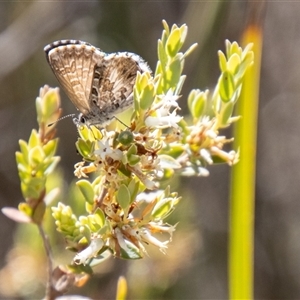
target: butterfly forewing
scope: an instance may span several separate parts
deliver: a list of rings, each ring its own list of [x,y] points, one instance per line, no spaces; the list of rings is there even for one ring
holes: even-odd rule
[[[64,89],[67,95],[81,113],[86,114],[90,111],[89,101],[93,77],[93,72],[96,64],[101,62],[105,54],[89,44],[78,41],[68,41],[67,40],[53,43],[45,48],[48,61],[54,73]]]
[[[105,54],[99,50],[92,46],[88,46],[84,45],[81,49],[76,51],[75,61],[79,83],[81,84],[82,88],[85,93],[85,99],[90,107],[90,96],[94,78],[94,71],[97,65],[101,65],[103,61]]]

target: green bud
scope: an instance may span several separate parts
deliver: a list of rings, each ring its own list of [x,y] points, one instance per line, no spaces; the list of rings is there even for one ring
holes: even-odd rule
[[[127,130],[120,132],[119,136],[118,137],[118,143],[119,141],[122,145],[126,146],[132,143],[134,139],[134,137],[131,131]]]

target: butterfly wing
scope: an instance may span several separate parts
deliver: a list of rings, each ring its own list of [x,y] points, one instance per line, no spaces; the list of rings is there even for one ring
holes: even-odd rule
[[[97,65],[101,65],[105,55],[103,52],[89,44],[81,41],[73,40],[61,40],[48,45],[43,49],[46,53],[47,59],[52,69],[58,80],[64,89],[67,95],[78,110],[85,115],[89,113],[91,109],[90,102],[90,98],[95,68]]]
[[[113,53],[106,56],[104,58],[101,65],[97,64],[94,73],[90,102],[91,107],[96,107],[102,111],[104,115],[110,115],[110,113],[117,114],[131,106],[133,102],[133,89],[138,71],[142,73],[146,71],[152,72],[147,65],[138,55],[131,53],[125,52],[123,53]]]

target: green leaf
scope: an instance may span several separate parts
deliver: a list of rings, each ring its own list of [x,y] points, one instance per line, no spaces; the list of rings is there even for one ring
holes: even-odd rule
[[[131,171],[130,170],[129,171],[127,167],[125,167],[125,163],[126,164],[129,162],[127,161],[128,162],[124,162],[123,163],[123,158],[127,156],[123,156],[122,160],[122,164],[119,166],[118,170],[123,174],[128,177],[132,176],[131,175]],[[125,161],[125,158],[124,160]]]
[[[99,227],[103,227],[105,223],[105,215],[103,211],[98,207],[95,211],[94,214],[96,222],[101,226]]]
[[[231,74],[235,74],[239,71],[239,67],[241,63],[240,55],[239,57],[235,52],[229,59],[227,63],[227,66],[228,70]]]
[[[164,87],[165,92],[171,88],[177,87],[176,86],[180,78],[182,67],[181,60],[178,58],[172,61],[169,66],[169,70],[168,68],[165,74],[166,84]]]
[[[162,65],[166,65],[168,60],[168,58],[165,52],[164,46],[161,40],[158,40],[158,58],[160,62]],[[156,73],[157,75],[157,72]]]
[[[195,43],[191,45],[184,53],[182,57],[182,59],[184,59],[193,52],[198,45],[199,44]]]
[[[161,62],[159,61],[158,61],[156,66],[155,75],[155,76],[163,74],[165,70]],[[161,81],[161,76],[158,81],[158,86],[160,81]]]
[[[130,204],[131,200],[130,193],[127,187],[123,184],[122,184],[118,190],[116,197],[118,203],[119,203],[123,210],[126,210]]]
[[[26,168],[28,166],[28,162],[27,157],[20,152],[16,152],[15,155],[17,164],[19,164]],[[19,165],[18,168],[19,170]]]
[[[102,138],[102,134],[98,128],[94,126],[79,126],[78,128],[78,132],[81,138],[82,139],[87,142],[89,142],[91,143],[98,140]]]
[[[30,136],[28,143],[28,145],[29,149],[34,147],[38,145],[40,145],[40,141],[39,136],[36,130],[34,129],[33,129]]]
[[[42,109],[43,114],[47,120],[53,113],[57,112],[60,100],[59,99],[59,95],[56,89],[50,89],[46,94],[42,103]]]
[[[135,181],[134,177],[130,182],[127,188],[128,188],[129,192],[131,196],[131,199],[130,204],[134,201],[136,197],[139,190],[139,181]]]
[[[127,153],[127,155],[128,159],[131,155],[135,155],[137,153],[137,149],[136,145],[132,144],[128,150]]]
[[[135,165],[140,162],[140,157],[139,155],[135,155],[133,154],[128,157],[128,162],[131,166]]]
[[[73,265],[68,265],[66,266],[72,273],[77,274],[81,274],[85,273],[91,275],[93,274],[93,271],[90,265],[86,265],[80,264],[81,265],[71,264]]]
[[[134,105],[134,110],[135,112],[139,112],[140,109],[139,94],[138,90],[135,84],[133,91]]]
[[[97,233],[101,228],[100,223],[99,225],[98,220],[95,216],[95,214],[91,214],[87,216],[88,220],[88,226],[91,232],[93,233]]]
[[[163,169],[177,169],[181,168],[181,166],[179,162],[175,159],[172,157],[168,155],[162,154],[163,155],[159,155],[160,165]]]
[[[230,101],[233,95],[235,87],[234,80],[234,79],[231,73],[227,71],[222,73],[219,82],[219,93],[222,100],[222,101],[226,102]]]
[[[240,57],[242,53],[242,49],[241,49],[236,41],[235,41],[231,44],[230,51],[230,55],[227,56],[229,57],[234,54],[238,54]]]
[[[173,57],[177,54],[180,49],[182,45],[181,40],[181,32],[179,28],[175,28],[177,29],[172,30],[168,38],[166,46],[167,52],[169,56]]]
[[[184,24],[180,27],[181,39],[181,44],[182,46],[186,38],[188,31],[188,26],[185,24]]]
[[[188,96],[187,103],[188,103],[188,107],[191,113],[192,111],[192,104],[195,98],[195,97],[200,90],[196,89],[192,89],[194,90],[191,90]]]
[[[76,183],[76,184],[79,188],[86,201],[91,204],[95,203],[94,202],[94,198],[95,194],[91,183],[89,181],[85,180],[81,180],[77,182]]]
[[[164,20],[162,20],[162,23],[164,28],[163,35],[164,33],[168,36],[170,33],[169,27],[166,21]]]
[[[103,246],[102,249],[100,249],[97,255],[97,257],[92,258],[92,261],[88,264],[92,267],[95,267],[100,264],[104,262],[106,260],[112,256],[112,253],[106,249],[108,249],[108,247],[107,246]]]
[[[254,58],[254,53],[251,51],[247,53],[247,54],[240,65],[238,74],[237,75],[238,79],[243,77],[247,69],[253,64]]]
[[[146,110],[151,106],[154,100],[154,85],[150,83],[147,84],[149,85],[146,85],[141,93],[140,100],[140,105],[141,109]]]
[[[231,43],[227,38],[225,41],[226,55],[228,57],[232,56],[231,55]]]
[[[28,149],[28,144],[23,140],[19,140],[19,144],[21,153],[26,157],[28,156],[29,148]]]
[[[47,144],[43,145],[43,149],[46,156],[53,156],[55,153],[57,148],[58,140],[59,139],[52,139],[54,140],[49,140]]]
[[[43,99],[41,97],[37,97],[36,100],[35,104],[36,104],[37,120],[38,124],[40,124],[43,120],[43,110],[42,105]]]
[[[200,118],[204,113],[206,111],[207,97],[208,90],[205,92],[201,92],[196,95],[191,108],[191,112],[194,118]]]
[[[29,152],[29,163],[34,166],[39,164],[42,163],[45,157],[44,153],[40,146],[36,146],[32,148],[31,148]]]
[[[154,207],[151,215],[156,219],[163,219],[170,214],[171,209],[172,211],[173,205],[173,198],[166,198],[161,200],[160,200]]]
[[[172,145],[172,147],[170,147],[167,151],[167,153],[168,155],[173,157],[174,158],[178,158],[185,150],[184,144],[175,144],[177,145]]]
[[[32,214],[32,207],[30,207],[27,203],[23,202],[22,202],[20,203],[19,203],[18,207],[19,211],[23,213],[31,218]]]
[[[124,259],[128,259],[132,260],[135,259],[139,259],[143,257],[142,254],[141,250],[132,243],[127,240],[124,240],[125,244],[126,244],[126,248],[125,249],[121,247],[120,250],[120,257]]]
[[[89,141],[90,140],[85,141],[82,139],[78,139],[78,140],[75,145],[76,145],[76,147],[81,156],[89,160],[91,159],[94,153],[94,150],[95,142]]]
[[[231,102],[223,103],[224,107],[222,107],[222,113],[221,126],[228,126],[228,120],[232,115],[234,107],[234,102],[230,101]]]
[[[225,55],[222,51],[219,50],[218,52],[219,60],[219,64],[221,72],[223,72],[227,71],[227,61]]]
[[[143,90],[148,84],[148,82],[150,78],[149,74],[148,73],[144,73],[140,75],[138,74],[140,74],[138,71],[137,75],[138,73],[136,80],[136,85],[138,93],[140,94]]]
[[[180,93],[181,91],[186,78],[186,75],[181,75],[178,82],[174,92],[175,95],[180,95]]]
[[[48,175],[53,172],[55,168],[60,160],[60,157],[56,156],[54,157],[52,157],[47,165],[44,165],[43,171],[44,173],[44,175]]]
[[[35,208],[33,212],[32,219],[34,223],[39,224],[43,221],[43,218],[46,210],[46,206],[44,202],[45,201],[40,201],[36,207]]]
[[[87,225],[83,225],[81,226],[80,227],[80,233],[84,236],[79,240],[78,244],[81,244],[85,246],[86,245],[90,243],[91,239],[91,232]]]
[[[38,199],[45,186],[46,180],[46,178],[41,178],[35,177],[37,178],[30,178],[30,180],[25,180],[21,182],[21,187],[22,193],[25,199]]]
[[[160,180],[160,181],[165,180],[169,180],[173,177],[175,172],[174,169],[164,169],[163,171],[163,175]]]
[[[93,141],[97,141],[103,138],[103,136],[100,130],[96,126],[87,127],[91,130],[89,130],[89,140]]]

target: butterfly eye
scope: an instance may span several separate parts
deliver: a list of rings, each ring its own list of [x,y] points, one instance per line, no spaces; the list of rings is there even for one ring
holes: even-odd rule
[[[86,122],[86,120],[84,116],[82,114],[79,119],[80,123],[85,124]]]

